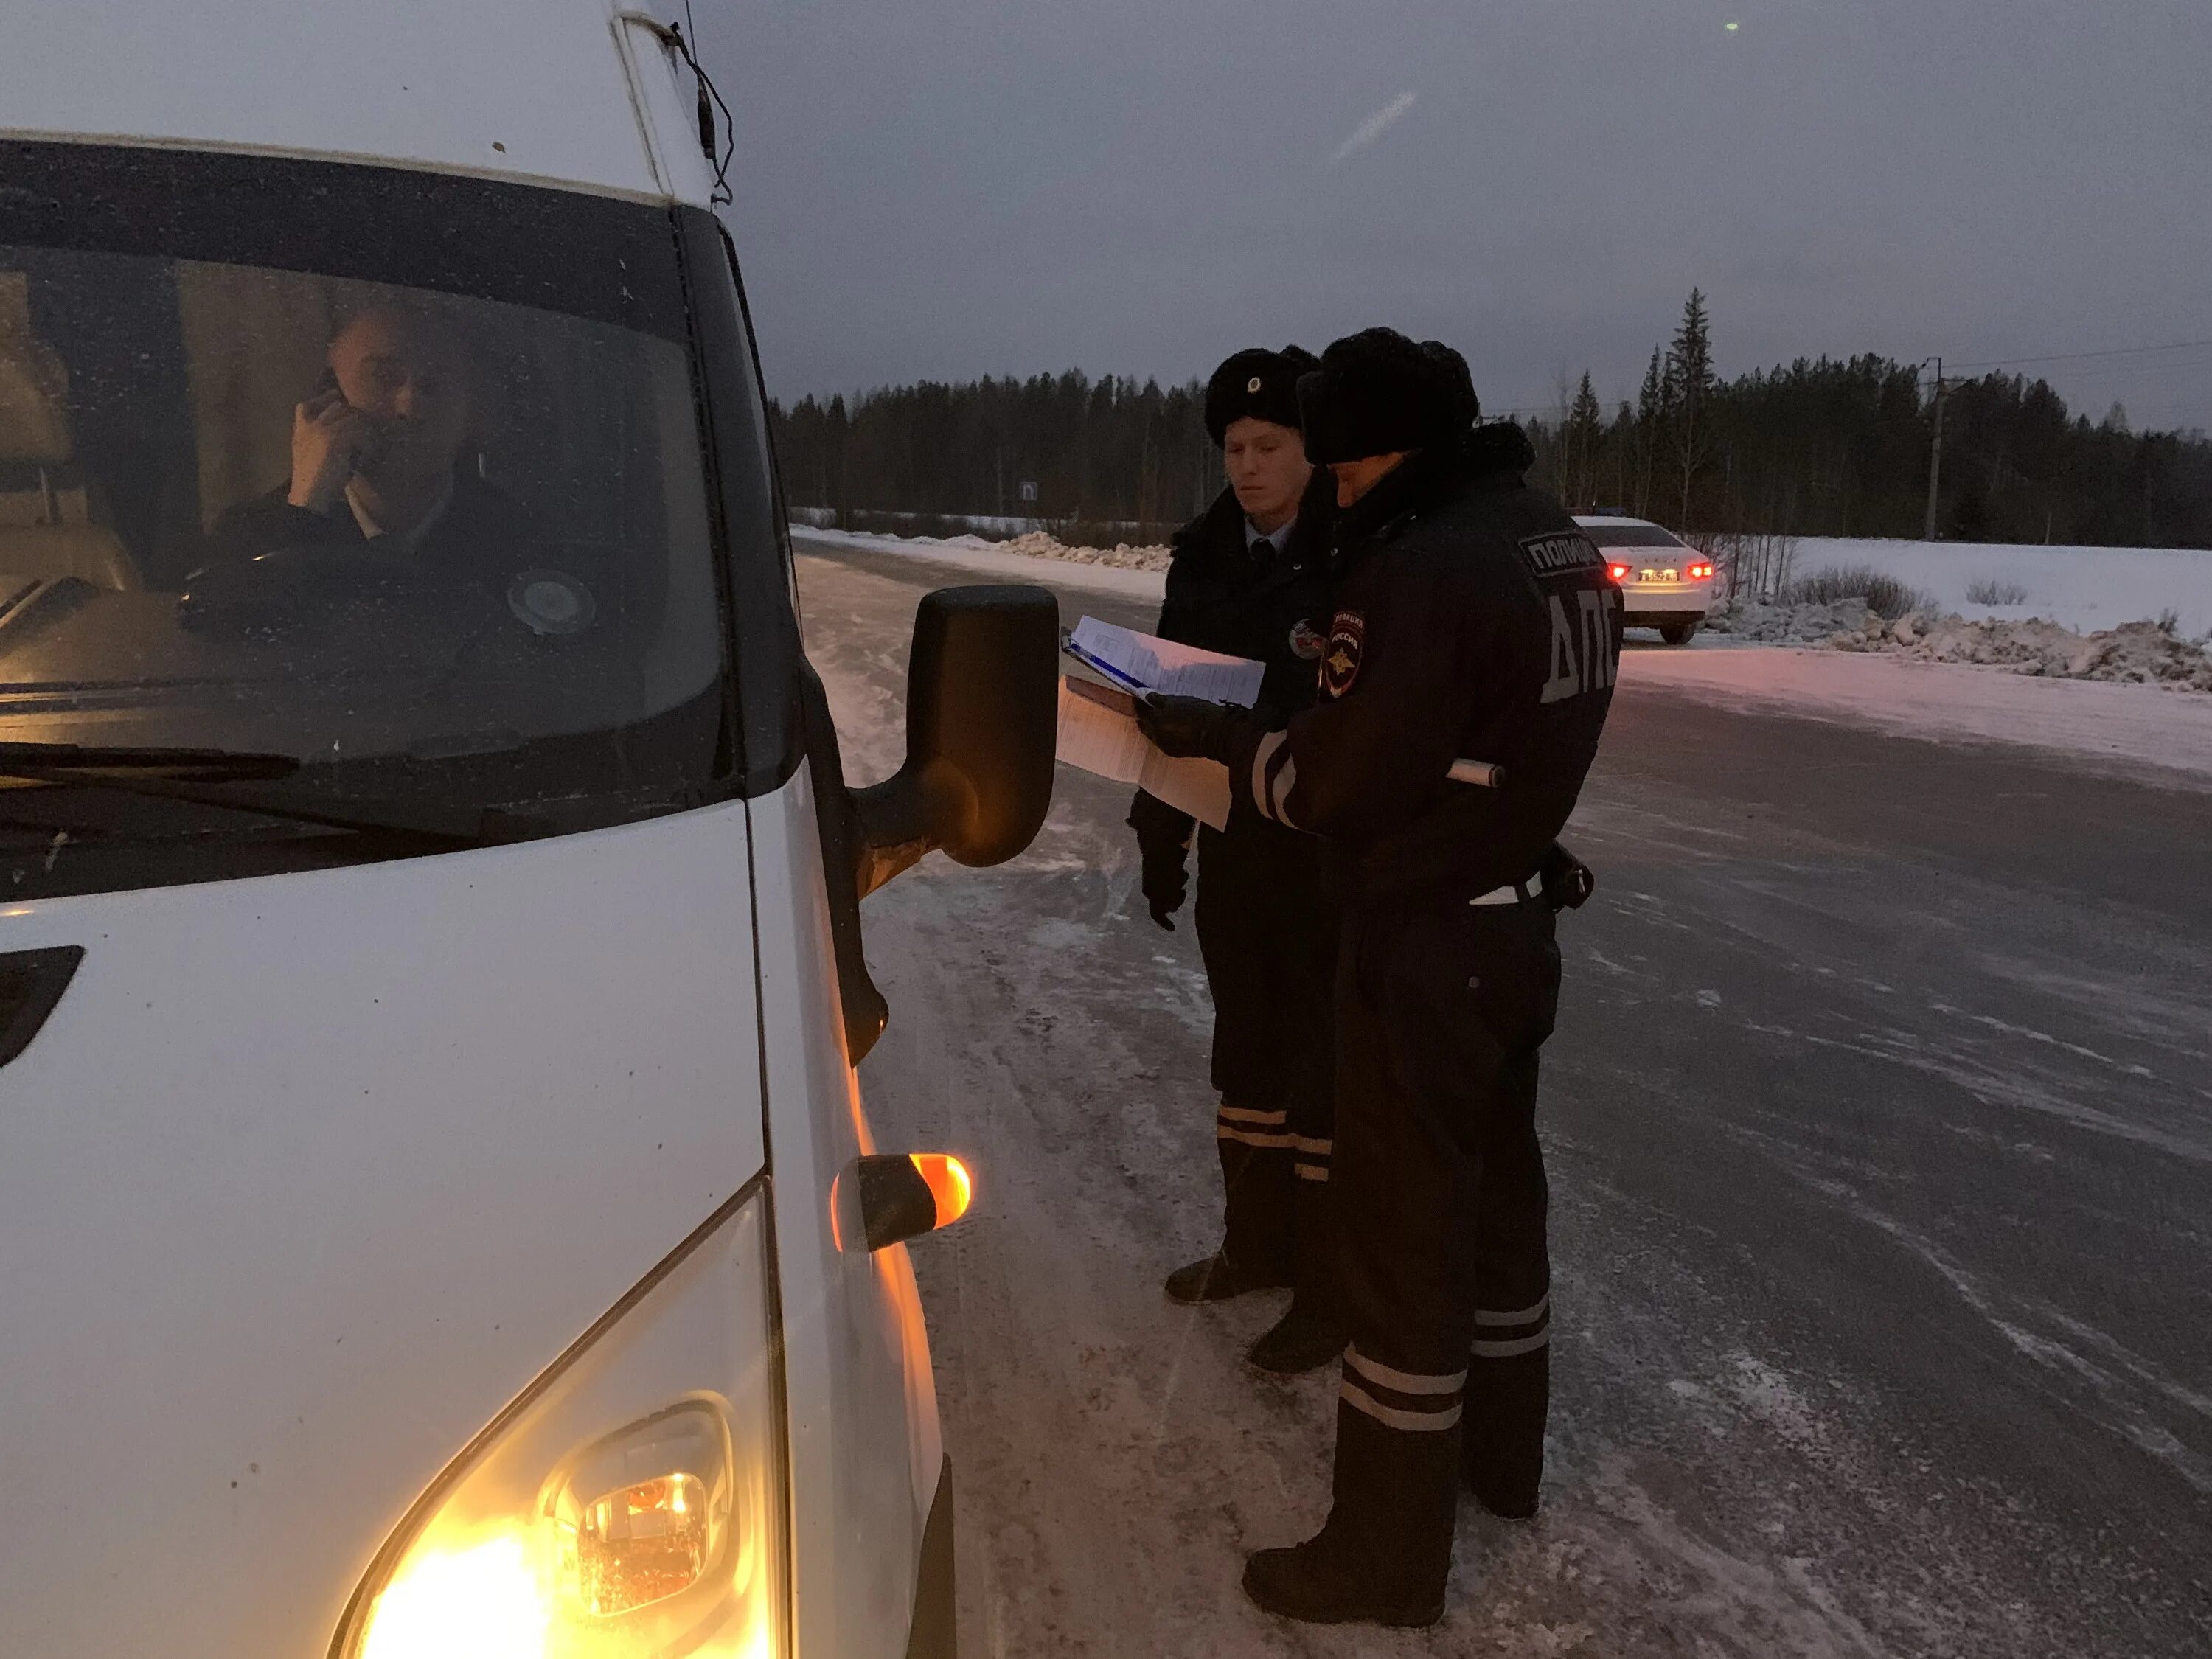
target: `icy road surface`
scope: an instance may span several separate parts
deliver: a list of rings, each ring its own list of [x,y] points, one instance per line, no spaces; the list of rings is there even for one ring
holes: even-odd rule
[[[1561,925],[1568,979],[1543,1095],[1554,1196],[1556,1399],[1543,1513],[1519,1526],[1465,1508],[1448,1619],[1431,1632],[1297,1629],[1258,1614],[1235,1588],[1244,1550],[1304,1536],[1323,1515],[1334,1375],[1278,1382],[1246,1370],[1240,1351],[1279,1310],[1274,1296],[1192,1311],[1165,1301],[1160,1277],[1212,1244],[1218,1226],[1204,984],[1188,916],[1168,935],[1143,914],[1121,790],[1063,769],[1050,821],[1029,854],[988,872],[931,860],[866,902],[867,950],[894,1016],[860,1076],[884,1144],[958,1149],[979,1169],[976,1209],[957,1230],[915,1245],[957,1486],[961,1632],[969,1654],[1464,1656],[2198,1656],[2212,1637],[2212,793],[2104,774],[2086,761],[1755,712],[1631,672],[1571,840],[1600,871],[1598,897]],[[893,769],[910,614],[926,586],[977,577],[847,549],[799,559],[811,651],[828,683],[856,782]],[[1141,599],[1064,592],[1062,611],[1147,626]]]

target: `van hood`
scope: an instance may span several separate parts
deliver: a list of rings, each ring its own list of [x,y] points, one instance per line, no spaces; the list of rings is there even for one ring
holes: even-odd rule
[[[325,1653],[349,1593],[385,1536],[435,1474],[508,1400],[765,1163],[745,807],[736,803],[591,834],[347,869],[40,902],[0,910],[0,951],[82,946],[76,975],[31,1045],[0,1072],[0,1483],[11,1517],[0,1562],[0,1617],[11,1652],[305,1659]]]

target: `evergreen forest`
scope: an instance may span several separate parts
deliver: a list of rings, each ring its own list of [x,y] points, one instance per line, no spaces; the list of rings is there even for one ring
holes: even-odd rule
[[[1711,319],[1703,294],[1692,293],[1672,339],[1654,348],[1637,398],[1605,408],[1586,373],[1559,410],[1522,421],[1539,456],[1534,478],[1578,509],[1616,507],[1680,531],[1741,535],[1918,537],[1923,531],[1939,411],[1938,385],[1923,368],[1881,356],[1806,359],[1725,380],[1714,372]],[[963,519],[995,515],[1046,522],[1072,540],[1153,540],[1202,507],[1223,483],[1218,458],[1202,428],[1202,384],[1173,386],[1070,371],[1056,375],[912,385],[770,409],[787,499],[854,527],[941,528]],[[1946,540],[2212,548],[2212,443],[2203,433],[2134,432],[2117,406],[2097,422],[2073,410],[2045,381],[2000,373],[1941,383],[1942,451],[1936,530]]]

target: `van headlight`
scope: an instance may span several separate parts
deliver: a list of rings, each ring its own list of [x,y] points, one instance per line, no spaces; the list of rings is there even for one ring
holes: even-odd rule
[[[769,1308],[765,1202],[757,1194],[707,1227],[574,1346],[459,1456],[387,1541],[356,1592],[331,1651],[335,1659],[771,1659],[779,1649],[782,1561],[780,1410]]]

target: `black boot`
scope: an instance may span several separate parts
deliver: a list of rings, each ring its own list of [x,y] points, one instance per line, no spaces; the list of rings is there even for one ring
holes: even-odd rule
[[[1486,1510],[1505,1519],[1528,1519],[1536,1511],[1543,1466],[1545,1424],[1548,1412],[1548,1345],[1531,1352],[1504,1358],[1472,1358],[1467,1387],[1462,1460],[1465,1483]]]
[[[1248,1352],[1248,1361],[1258,1369],[1280,1376],[1297,1375],[1340,1360],[1349,1339],[1340,1324],[1310,1307],[1304,1295],[1297,1297],[1281,1319],[1257,1340]]]
[[[1389,1583],[1357,1545],[1332,1522],[1313,1539],[1294,1547],[1259,1551],[1249,1556],[1241,1581],[1246,1595],[1261,1609],[1285,1618],[1320,1624],[1367,1622],[1391,1627],[1425,1627],[1441,1620],[1445,1604],[1442,1588],[1398,1588]]]
[[[1256,1552],[1248,1561],[1243,1581],[1246,1594],[1261,1608],[1285,1617],[1316,1623],[1370,1622],[1399,1628],[1431,1626],[1443,1616],[1455,1521],[1459,1435],[1457,1428],[1411,1432],[1389,1428],[1350,1404],[1339,1402],[1332,1514],[1318,1535],[1296,1547]]]
[[[1165,1280],[1164,1290],[1170,1299],[1184,1304],[1226,1300],[1255,1291],[1281,1288],[1291,1283],[1287,1273],[1247,1267],[1219,1251],[1211,1256],[1176,1269]]]

